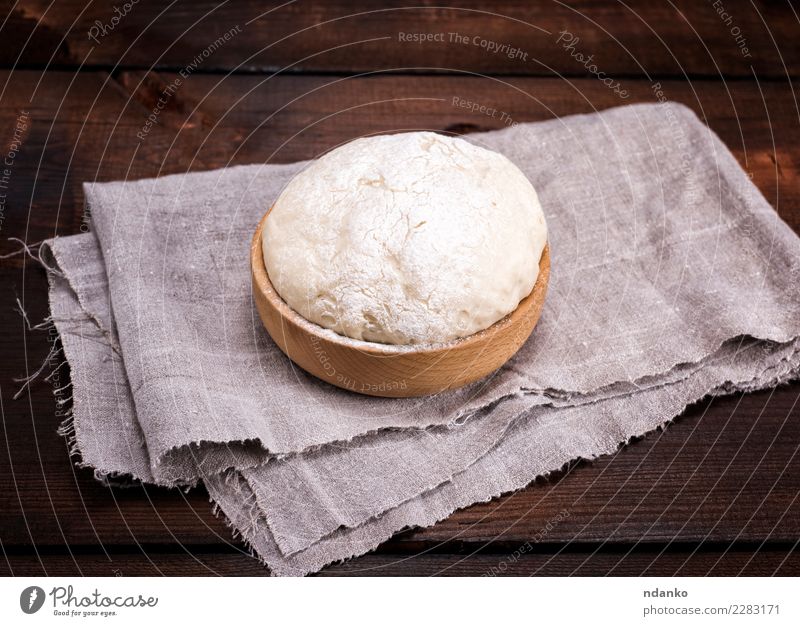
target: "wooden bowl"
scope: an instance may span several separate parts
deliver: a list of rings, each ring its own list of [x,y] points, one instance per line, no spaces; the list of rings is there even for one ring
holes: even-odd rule
[[[401,346],[349,339],[311,322],[289,307],[273,287],[264,264],[262,244],[262,230],[269,211],[258,225],[251,244],[251,267],[254,298],[261,319],[272,339],[292,361],[307,372],[330,384],[362,394],[386,397],[409,397],[427,395],[459,387],[479,379],[496,370],[515,354],[527,339],[541,314],[548,283],[550,266],[549,245],[545,246],[540,262],[540,271],[532,291],[513,312],[486,329],[463,338],[440,344],[413,346]]]

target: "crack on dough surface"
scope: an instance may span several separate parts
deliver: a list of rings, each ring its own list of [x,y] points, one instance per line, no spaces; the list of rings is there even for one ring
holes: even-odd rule
[[[518,168],[505,157],[463,140],[426,131],[359,138],[326,154],[297,175],[277,198],[263,230],[263,247],[266,269],[277,292],[295,311],[312,322],[352,339],[399,345],[436,344],[467,336],[488,327],[512,311],[534,286],[547,234],[545,219],[534,188]]]

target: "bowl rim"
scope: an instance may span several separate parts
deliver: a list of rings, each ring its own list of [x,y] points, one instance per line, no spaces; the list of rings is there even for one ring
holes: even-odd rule
[[[253,288],[258,288],[280,314],[283,323],[293,324],[300,327],[308,333],[346,349],[354,349],[376,356],[395,356],[401,354],[435,354],[453,349],[457,347],[462,348],[473,342],[478,343],[511,325],[521,316],[525,315],[537,303],[534,297],[541,280],[549,280],[550,258],[550,249],[549,240],[545,241],[539,262],[539,271],[535,282],[530,292],[520,301],[515,309],[489,326],[472,334],[445,342],[420,344],[386,344],[348,337],[321,326],[309,320],[296,311],[281,297],[270,280],[263,257],[262,234],[264,225],[272,207],[260,219],[252,238],[250,258],[251,269],[255,284]]]

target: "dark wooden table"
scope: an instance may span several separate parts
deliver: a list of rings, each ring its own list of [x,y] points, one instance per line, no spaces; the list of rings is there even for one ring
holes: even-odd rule
[[[800,111],[794,86],[800,69],[800,25],[797,8],[785,2],[644,2],[584,1],[575,3],[506,1],[493,5],[463,0],[451,9],[421,0],[390,6],[382,2],[203,2],[95,3],[41,0],[6,3],[0,32],[0,139],[3,158],[13,155],[0,170],[0,254],[16,250],[12,236],[31,242],[85,230],[82,181],[143,177],[257,162],[285,162],[310,158],[343,141],[366,133],[411,129],[469,132],[666,97],[687,104],[720,135],[784,220],[800,233]],[[463,510],[431,528],[401,533],[372,554],[324,570],[323,575],[388,574],[717,575],[800,573],[800,406],[800,383],[768,391],[704,401],[691,407],[670,426],[593,463],[579,463],[520,492]],[[148,487],[108,488],[95,481],[91,471],[74,466],[56,429],[59,421],[50,384],[38,380],[15,402],[13,378],[33,373],[45,359],[54,337],[28,329],[14,306],[17,297],[33,321],[47,316],[46,274],[28,258],[17,256],[0,261],[0,395],[3,427],[0,433],[0,573],[17,575],[266,574],[212,513],[203,488],[185,492]],[[479,104],[484,112],[458,107],[458,98]],[[142,131],[162,98],[157,123]],[[413,42],[419,32],[436,36]]]

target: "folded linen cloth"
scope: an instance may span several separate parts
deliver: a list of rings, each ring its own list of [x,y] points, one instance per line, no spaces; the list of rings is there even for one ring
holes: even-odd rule
[[[632,106],[467,136],[467,140],[503,153],[522,169],[537,189],[548,220],[552,258],[551,284],[542,318],[529,341],[512,360],[492,376],[456,391],[415,399],[382,399],[357,395],[322,383],[295,367],[268,338],[253,307],[247,254],[254,226],[284,186],[305,164],[244,166],[147,180],[84,185],[94,231],[47,242],[56,267],[50,275],[51,313],[72,371],[73,414],[63,428],[80,460],[103,480],[130,477],[161,485],[205,484],[214,503],[275,575],[300,575],[372,549],[403,527],[429,525],[458,509],[520,487],[576,458],[593,458],[665,423],[704,395],[760,389],[796,377],[800,368],[800,240],[770,207],[720,140],[684,106],[668,103]]]

